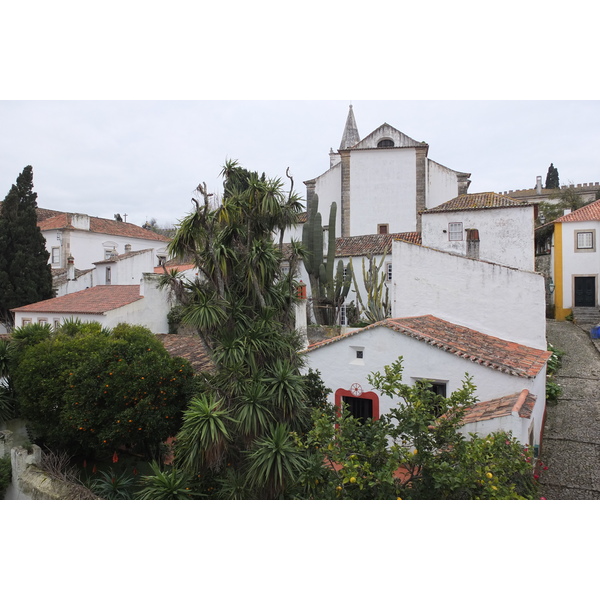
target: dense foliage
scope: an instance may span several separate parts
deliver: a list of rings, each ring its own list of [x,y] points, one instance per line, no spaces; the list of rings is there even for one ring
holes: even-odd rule
[[[11,309],[53,297],[51,268],[48,262],[49,254],[46,249],[45,240],[37,224],[37,195],[33,190],[33,172],[31,166],[27,166],[18,177],[16,183],[12,186],[0,208],[0,321],[10,328],[14,325],[14,318]]]
[[[381,394],[401,400],[396,407],[378,420],[362,422],[344,411],[340,414],[326,410],[316,416],[314,429],[304,439],[298,438],[298,444],[306,451],[309,464],[299,482],[298,497],[324,499],[527,499],[536,497],[536,480],[533,473],[532,452],[505,432],[497,432],[482,438],[472,435],[466,438],[459,431],[466,408],[475,402],[475,388],[468,377],[462,387],[447,398],[437,395],[422,381],[411,387],[402,383],[402,365],[400,359],[380,373],[370,375],[370,382]]]
[[[0,500],[4,499],[5,494],[8,487],[12,479],[12,475],[11,458],[9,453],[0,459]]]
[[[30,423],[38,438],[53,449],[65,449],[90,456],[108,456],[120,449],[131,449],[150,458],[157,458],[162,443],[177,432],[181,423],[181,416],[189,398],[192,369],[187,361],[171,357],[153,334],[143,327],[120,324],[111,331],[102,329],[99,324],[70,322],[54,333],[49,327],[33,325],[18,329],[13,334],[16,353],[11,369],[12,379],[22,416]]]
[[[543,223],[548,223],[564,215],[566,210],[573,212],[591,202],[586,200],[572,187],[568,187],[552,193],[549,197],[552,201],[548,202],[544,201],[539,204],[538,218],[537,221],[538,225]]]
[[[294,457],[297,451],[289,436],[289,431],[306,429],[310,426],[307,385],[300,373],[299,340],[294,328],[294,317],[296,296],[295,267],[301,255],[300,244],[292,244],[291,252],[284,257],[282,250],[282,232],[297,222],[302,206],[291,188],[286,194],[281,180],[267,178],[243,169],[235,162],[230,162],[223,168],[224,192],[221,201],[215,201],[202,183],[198,188],[200,199],[193,199],[196,208],[181,221],[170,247],[171,256],[193,261],[202,277],[193,283],[180,281],[172,272],[164,277],[183,306],[182,322],[197,329],[209,348],[215,367],[214,372],[204,375],[186,412],[176,445],[176,466],[189,474],[211,482],[209,491],[228,499],[248,494],[260,498],[282,497],[287,477],[299,467]]]

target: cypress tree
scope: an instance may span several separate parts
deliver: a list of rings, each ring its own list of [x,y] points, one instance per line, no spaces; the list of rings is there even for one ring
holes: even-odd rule
[[[559,175],[558,170],[554,166],[552,162],[549,168],[547,175],[545,184],[545,188],[550,189],[556,189],[560,187],[559,180]]]
[[[10,329],[15,324],[12,309],[53,297],[51,266],[48,264],[49,254],[46,248],[45,239],[37,224],[37,195],[33,190],[33,169],[28,165],[18,177],[16,183],[12,186],[0,208],[0,321]]]

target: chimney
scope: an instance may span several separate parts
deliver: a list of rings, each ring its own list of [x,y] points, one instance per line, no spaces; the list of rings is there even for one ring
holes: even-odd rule
[[[542,191],[542,178],[541,176],[537,176],[536,179],[536,193],[537,195],[541,195]]]
[[[131,244],[125,244],[124,251],[125,249],[125,253],[130,253],[131,251]]]
[[[75,278],[75,273],[74,258],[71,254],[67,258],[67,280],[71,281],[76,279]]]

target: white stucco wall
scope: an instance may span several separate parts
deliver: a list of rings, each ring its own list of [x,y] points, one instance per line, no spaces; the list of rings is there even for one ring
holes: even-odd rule
[[[327,226],[329,221],[330,207],[333,201],[337,203],[336,226],[336,237],[341,236],[341,175],[342,171],[341,164],[337,164],[320,176],[315,179],[315,192],[319,198],[318,209],[322,218],[322,225]],[[296,239],[301,239],[301,229],[299,234],[294,235]]]
[[[98,279],[105,283],[105,271],[108,266],[111,270],[111,285],[137,285],[143,273],[152,273],[154,268],[156,259],[154,251],[150,249],[140,254],[127,254],[118,260],[112,261],[100,261],[96,263],[96,268],[99,273]]]
[[[427,179],[426,202],[427,209],[437,206],[458,196],[458,185],[456,171],[448,168],[427,158]]]
[[[395,240],[393,247],[392,316],[396,318],[428,314],[504,339],[540,349],[546,349],[545,292],[543,275],[487,262],[475,260],[429,248]]]
[[[479,401],[491,400],[527,389],[542,399],[535,407],[543,413],[545,393],[545,369],[535,378],[516,377],[475,363],[383,327],[377,327],[346,338],[306,353],[307,362],[306,369],[319,370],[326,386],[332,389],[329,400],[333,405],[335,391],[340,388],[349,390],[354,383],[360,384],[364,392],[373,391],[368,382],[367,375],[375,371],[383,372],[384,366],[389,365],[401,355],[403,358],[403,383],[413,385],[419,378],[446,383],[447,395],[461,388],[466,373],[470,374],[477,389],[475,394]],[[386,413],[398,403],[399,399],[391,399],[379,394],[380,414]],[[363,350],[364,360],[356,359],[356,350]],[[490,425],[482,425],[479,430],[483,431]],[[497,421],[493,430],[499,429]]]
[[[389,224],[389,233],[412,231],[416,231],[416,152],[414,148],[393,148],[353,151],[350,155],[350,196],[351,200],[350,217],[350,236],[378,233],[378,224]]]
[[[96,279],[96,269],[89,271],[74,280],[68,280],[63,284],[57,287],[56,297],[58,297],[73,293],[92,287],[97,284]]]
[[[535,266],[534,225],[533,206],[457,211],[438,213],[422,213],[422,244],[426,246],[460,254],[466,254],[466,229],[478,229],[480,241],[479,247],[480,259],[533,272]],[[449,241],[449,224],[451,223],[463,223],[463,241]]]

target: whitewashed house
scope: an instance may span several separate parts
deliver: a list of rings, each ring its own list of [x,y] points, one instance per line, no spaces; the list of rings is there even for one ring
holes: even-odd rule
[[[534,237],[535,205],[513,200],[515,199],[490,192],[460,195],[438,206],[422,211],[422,242],[425,246],[528,271],[533,271],[535,266]]]
[[[421,380],[430,380],[436,393],[447,396],[461,387],[467,373],[472,377],[477,389],[478,404],[468,414],[463,431],[485,434],[500,429],[509,431],[523,443],[540,444],[545,410],[545,386],[546,362],[550,355],[547,351],[486,334],[430,315],[386,320],[347,334],[309,346],[304,352],[307,361],[305,369],[319,370],[326,386],[332,389],[330,401],[338,407],[344,402],[355,416],[377,419],[396,405],[401,399],[382,396],[368,384],[367,375],[375,371],[381,371],[399,357],[403,357],[403,381],[409,385]]]
[[[154,253],[154,267],[166,258],[166,248],[169,238],[133,224],[95,217],[83,214],[61,212],[39,208],[38,213],[38,225],[46,240],[46,248],[50,254],[50,263],[53,269],[63,269],[67,267],[68,257],[73,257],[78,268],[84,270],[93,268],[95,262],[107,259],[114,254],[122,254],[151,248]]]
[[[569,213],[540,228],[546,233],[547,243],[546,247],[550,255],[550,281],[554,289],[555,318],[562,321],[574,310],[581,308],[596,309],[600,303],[599,291],[600,265],[598,246],[600,231],[600,199]],[[600,322],[600,312],[597,316],[596,320]]]
[[[152,273],[143,275],[139,283],[126,285],[104,284],[14,309],[15,327],[20,327],[33,323],[46,323],[55,328],[69,319],[78,319],[84,322],[95,321],[108,328],[112,328],[122,322],[146,327],[154,333],[169,333],[167,315],[171,307],[171,303],[167,290],[160,290],[157,284],[159,276]]]

